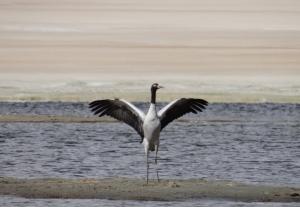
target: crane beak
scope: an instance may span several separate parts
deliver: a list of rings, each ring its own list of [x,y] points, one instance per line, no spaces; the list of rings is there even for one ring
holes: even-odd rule
[[[160,85],[159,84],[158,89],[163,88],[164,88],[164,87]]]

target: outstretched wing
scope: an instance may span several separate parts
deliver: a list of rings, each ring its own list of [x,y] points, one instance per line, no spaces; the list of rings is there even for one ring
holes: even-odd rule
[[[145,116],[145,114],[140,110],[132,104],[124,100],[120,99],[110,100],[111,99],[107,99],[103,100],[97,100],[90,103],[89,106],[94,114],[99,116],[100,117],[106,115],[110,116],[114,118],[127,124],[136,130],[137,132],[141,137],[143,139],[144,135],[143,128],[143,123]]]
[[[201,99],[187,98],[182,98],[173,101],[159,111],[158,114],[159,117],[161,122],[161,130],[174,120],[186,114],[191,112],[196,114],[198,112],[202,112],[208,104],[209,103],[205,100]]]

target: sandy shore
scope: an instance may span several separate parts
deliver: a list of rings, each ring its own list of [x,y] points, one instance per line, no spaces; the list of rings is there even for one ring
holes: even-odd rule
[[[230,200],[252,202],[256,201],[267,202],[300,202],[300,188],[265,186],[251,185],[228,181],[209,181],[201,179],[177,180],[163,180],[160,182],[152,181],[146,186],[145,180],[139,179],[118,178],[96,179],[26,179],[6,178],[2,177],[0,180],[0,194],[5,195],[11,195],[29,198],[52,198],[89,199],[94,198],[101,199],[144,200],[157,200],[168,201],[194,199],[226,199]]]
[[[149,89],[152,83],[157,82],[166,87],[159,92],[157,98],[159,102],[168,102],[181,97],[195,97],[205,99],[211,103],[215,102],[230,103],[242,102],[251,103],[264,102],[287,103],[300,103],[299,76],[282,76],[278,77],[270,75],[268,78],[256,76],[206,76],[199,73],[175,73],[169,74],[157,72],[155,76],[148,72],[138,72],[139,78],[136,77],[137,72],[132,72],[121,71],[117,72],[96,73],[87,74],[81,73],[69,75],[67,73],[61,74],[36,74],[34,77],[24,73],[16,74],[2,74],[0,77],[0,101],[56,101],[79,102],[89,102],[98,99],[107,99],[122,98],[131,101],[149,101],[150,97]]]
[[[88,0],[74,0],[48,1],[20,0],[16,1],[2,0],[0,6],[0,101],[90,101],[97,98],[107,98],[120,97],[130,100],[142,101],[149,100],[149,86],[154,82],[158,82],[167,87],[159,95],[159,101],[170,101],[175,98],[192,96],[206,99],[210,102],[281,102],[300,103],[300,91],[300,28],[299,24],[300,12],[300,3],[296,0],[254,0],[250,1],[228,0],[220,2],[204,0],[176,0],[164,2],[157,0],[116,0],[112,2]]]

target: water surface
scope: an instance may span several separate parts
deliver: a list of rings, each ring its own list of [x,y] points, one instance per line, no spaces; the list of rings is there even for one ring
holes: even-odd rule
[[[264,104],[210,104],[206,111],[197,116],[189,115],[169,125],[161,134],[161,141],[158,168],[162,179],[175,178],[179,179],[198,178],[232,180],[256,184],[267,184],[300,187],[300,104],[276,104],[266,103]],[[14,122],[12,123],[0,123],[0,176],[8,176],[24,178],[51,177],[78,178],[98,178],[119,176],[126,177],[141,178],[145,177],[145,160],[143,147],[139,142],[139,138],[135,131],[126,125],[119,122],[73,123],[48,123]],[[92,116],[87,107],[87,103],[66,103],[56,102],[34,103],[15,103],[2,102],[0,106],[0,114],[30,115],[57,115],[87,117]],[[78,201],[67,200],[63,201],[50,201],[60,206],[74,206],[74,202],[78,204],[88,203],[89,206],[93,201]],[[112,202],[108,201],[96,201],[106,206],[134,205],[141,204],[127,201]],[[3,196],[0,200],[6,205],[19,206],[18,201],[25,201],[19,198],[11,199]],[[204,206],[217,205],[221,203],[229,206],[233,203],[222,201],[203,201]],[[154,179],[155,175],[154,155],[151,154],[151,164],[150,177]],[[26,200],[36,206],[44,206],[45,202],[41,200]],[[151,201],[148,206],[169,206],[169,203],[159,204]],[[189,203],[170,203],[170,206],[185,206]],[[140,108],[146,109],[149,104],[141,103],[136,103]],[[253,204],[244,204],[248,207]],[[196,202],[191,201],[191,206]]]

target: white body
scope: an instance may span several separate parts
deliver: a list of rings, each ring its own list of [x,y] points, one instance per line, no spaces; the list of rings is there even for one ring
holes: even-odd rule
[[[148,159],[149,155],[149,151],[155,151],[155,164],[157,164],[157,157],[159,146],[160,130],[175,119],[185,114],[190,112],[197,113],[197,111],[202,111],[207,105],[207,101],[200,99],[194,99],[192,98],[188,99],[184,98],[175,100],[170,103],[166,106],[162,108],[158,113],[156,110],[156,91],[163,87],[155,83],[151,87],[151,103],[148,111],[146,115],[139,109],[132,104],[122,99],[108,100],[110,99],[101,100],[97,100],[90,103],[90,107],[93,113],[100,116],[108,115],[116,119],[124,122],[134,128],[142,138],[146,156],[147,170],[147,182],[148,184],[149,170],[149,164]],[[159,182],[158,171],[157,167],[157,178]]]
[[[157,113],[155,104],[151,103],[148,112],[145,117],[143,125],[144,134],[144,138],[143,142],[145,149],[145,153],[148,154],[149,148],[149,146],[156,145],[157,148],[159,144],[160,128],[161,130],[160,120]]]

